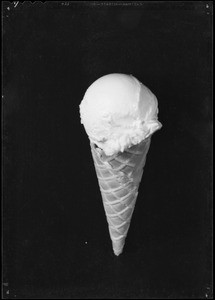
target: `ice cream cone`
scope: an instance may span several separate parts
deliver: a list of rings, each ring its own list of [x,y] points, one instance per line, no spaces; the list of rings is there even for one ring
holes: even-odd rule
[[[123,152],[110,156],[106,156],[103,150],[102,150],[92,143],[90,144],[95,167],[100,188],[105,212],[109,228],[109,231],[112,242],[113,250],[116,256],[122,253],[126,238],[129,228],[132,215],[134,210],[137,197],[139,184],[141,180],[148,150],[149,150],[150,142],[151,138],[149,137],[138,144],[127,149]]]

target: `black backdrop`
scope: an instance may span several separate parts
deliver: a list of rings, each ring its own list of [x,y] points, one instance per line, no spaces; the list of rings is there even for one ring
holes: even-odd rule
[[[148,298],[210,298],[212,294],[211,277],[211,257],[212,131],[212,49],[212,2],[166,2],[48,2],[3,3],[3,117],[4,123],[3,224],[3,240],[4,244],[3,259],[3,282],[5,298]],[[153,136],[135,210],[123,254],[117,258],[113,254],[104,212],[87,136],[79,119],[79,105],[88,86],[100,76],[115,72],[133,74],[154,92],[159,102],[159,119],[164,127]]]

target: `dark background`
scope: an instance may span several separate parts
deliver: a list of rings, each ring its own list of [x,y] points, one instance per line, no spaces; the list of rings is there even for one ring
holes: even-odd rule
[[[212,146],[212,2],[201,1],[189,2],[86,2],[49,2],[22,3],[3,2],[3,160],[4,164],[3,179],[3,246],[3,274],[4,298],[137,298],[212,298],[211,268],[211,255]],[[79,118],[79,105],[88,86],[99,77],[114,72],[133,74],[154,92],[159,102],[159,119],[164,127],[153,136],[135,210],[123,254],[118,257],[114,256],[90,150],[89,141]]]

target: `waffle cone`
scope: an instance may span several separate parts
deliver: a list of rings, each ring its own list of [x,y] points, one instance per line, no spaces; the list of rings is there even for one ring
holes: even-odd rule
[[[139,185],[141,180],[148,150],[150,145],[150,137],[149,137],[137,145],[131,147],[122,152],[112,156],[106,156],[100,148],[97,148],[95,144],[91,143],[91,149],[98,180],[100,188],[105,212],[109,228],[109,231],[112,242],[113,250],[116,256],[122,253],[126,238],[129,228],[132,215],[134,210],[138,192]]]

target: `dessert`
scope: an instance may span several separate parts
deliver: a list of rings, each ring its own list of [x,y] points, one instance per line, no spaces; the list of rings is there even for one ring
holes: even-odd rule
[[[131,219],[134,210],[140,184],[147,155],[150,145],[152,134],[163,126],[158,120],[158,102],[156,97],[149,89],[133,76],[119,73],[114,73],[103,76],[89,86],[80,105],[80,113],[81,121],[89,138],[93,158],[107,220],[114,253],[118,256],[123,250]]]

